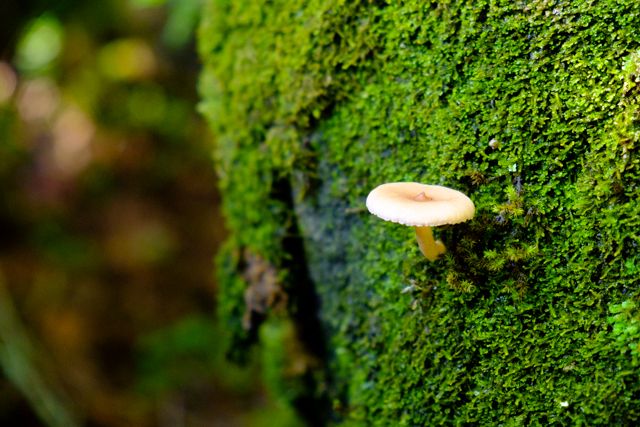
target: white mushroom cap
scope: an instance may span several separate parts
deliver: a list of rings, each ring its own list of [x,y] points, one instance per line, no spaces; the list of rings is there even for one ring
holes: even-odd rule
[[[474,204],[467,196],[460,192],[446,187],[435,185],[428,185],[411,182],[381,184],[369,193],[366,202],[366,206],[371,213],[385,220],[410,226],[435,226],[460,223],[469,220],[474,216],[475,210]]]

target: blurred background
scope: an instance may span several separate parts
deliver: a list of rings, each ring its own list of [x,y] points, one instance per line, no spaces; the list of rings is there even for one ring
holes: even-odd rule
[[[40,1],[3,0],[0,4],[0,366],[0,426],[227,426],[298,425],[294,415],[268,397],[260,382],[259,361],[240,368],[225,361],[222,329],[215,321],[216,289],[212,259],[219,244],[225,237],[207,127],[196,111],[199,66],[194,41],[201,0],[78,0]]]

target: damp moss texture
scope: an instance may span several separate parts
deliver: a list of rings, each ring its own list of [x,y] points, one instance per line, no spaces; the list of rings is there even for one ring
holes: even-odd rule
[[[552,426],[638,425],[640,419],[640,4],[637,0],[519,1],[208,0],[198,41],[204,69],[200,84],[203,112],[208,118],[216,138],[215,159],[221,179],[229,239],[218,259],[220,315],[229,332],[229,356],[241,361],[255,345],[281,353],[264,359],[264,369],[276,395],[293,406],[310,425],[377,426]],[[408,181],[449,186],[468,195],[476,205],[476,217],[467,223],[434,229],[449,250],[443,259],[431,263],[420,255],[412,229],[369,215],[364,204],[368,192],[382,182]],[[270,309],[268,300],[246,320],[246,250],[278,269],[279,284],[289,296],[286,310]]]

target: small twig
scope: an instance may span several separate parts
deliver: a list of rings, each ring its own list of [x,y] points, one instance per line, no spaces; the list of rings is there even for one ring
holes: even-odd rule
[[[50,427],[79,427],[81,424],[68,404],[64,403],[61,392],[56,393],[37,368],[34,346],[20,320],[5,284],[4,277],[0,269],[0,365],[6,376],[21,392],[40,419]]]

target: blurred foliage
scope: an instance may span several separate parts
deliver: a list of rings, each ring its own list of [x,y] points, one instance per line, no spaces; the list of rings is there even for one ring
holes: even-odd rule
[[[157,394],[173,388],[184,387],[189,380],[198,377],[203,381],[217,381],[227,392],[240,395],[249,394],[253,388],[258,366],[254,364],[246,369],[227,361],[224,352],[223,331],[210,317],[197,315],[184,318],[174,325],[147,335],[139,341],[140,355],[138,388],[144,393]]]
[[[57,407],[60,414],[75,414],[92,426],[146,426],[229,425],[233,426],[300,425],[293,411],[268,397],[260,382],[261,367],[254,360],[242,369],[226,361],[223,327],[216,323],[214,314],[216,285],[211,272],[214,252],[226,234],[218,210],[219,201],[206,127],[195,110],[198,63],[193,47],[200,6],[200,0],[127,0],[42,2],[9,1],[0,3],[0,269],[6,278],[6,303],[0,327],[0,362],[5,376],[0,378],[0,425],[62,425],[49,415]]]

